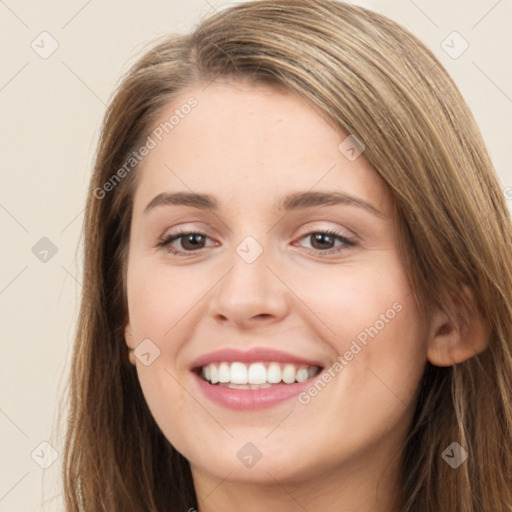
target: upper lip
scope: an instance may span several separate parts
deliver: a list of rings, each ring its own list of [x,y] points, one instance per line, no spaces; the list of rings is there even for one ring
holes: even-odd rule
[[[211,363],[220,362],[242,362],[247,363],[271,361],[301,365],[324,367],[318,360],[309,360],[295,355],[271,348],[261,347],[254,347],[244,351],[239,349],[229,348],[220,349],[203,355],[193,361],[189,369],[196,370]]]

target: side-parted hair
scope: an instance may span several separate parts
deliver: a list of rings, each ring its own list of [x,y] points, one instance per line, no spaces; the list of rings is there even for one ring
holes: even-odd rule
[[[255,84],[269,84],[298,95],[321,110],[343,132],[354,135],[365,144],[364,156],[392,194],[399,233],[399,248],[415,297],[427,323],[436,310],[448,311],[461,330],[475,312],[462,285],[472,291],[478,308],[491,330],[488,349],[455,366],[441,367],[426,363],[411,427],[401,457],[402,512],[512,512],[512,224],[505,197],[478,128],[462,96],[439,61],[417,38],[388,18],[360,7],[329,0],[260,0],[234,5],[201,21],[191,34],[166,36],[145,53],[122,78],[105,115],[88,196],[83,228],[84,274],[79,319],[77,325],[67,401],[68,418],[63,469],[66,512],[182,512],[198,506],[188,461],[170,445],[151,415],[141,391],[135,367],[130,364],[123,331],[127,321],[126,266],[137,166],[106,193],[98,194],[141,145],[164,108],[188,88],[217,79],[246,80]],[[468,451],[468,460],[454,470],[440,455],[454,441]]]

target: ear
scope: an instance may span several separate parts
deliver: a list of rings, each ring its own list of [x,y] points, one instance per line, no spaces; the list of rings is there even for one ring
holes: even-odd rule
[[[445,311],[438,311],[433,318],[429,335],[427,358],[435,366],[451,366],[462,362],[482,352],[488,347],[491,331],[489,323],[484,317],[477,306],[473,293],[467,286],[463,286],[463,291],[471,301],[472,311],[469,317],[469,323],[465,326],[454,325]]]
[[[129,355],[128,353],[129,360],[132,365],[136,366],[136,359],[134,353],[134,348],[135,350],[133,335],[131,327],[130,322],[128,321],[125,327],[125,333],[124,335],[126,344],[127,344],[129,351]]]

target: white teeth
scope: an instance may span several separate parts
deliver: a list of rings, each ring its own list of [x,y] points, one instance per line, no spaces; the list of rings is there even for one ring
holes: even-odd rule
[[[248,380],[250,384],[262,384],[267,382],[267,373],[265,367],[262,363],[254,363],[249,366],[249,371]]]
[[[277,383],[281,382],[281,369],[279,363],[275,362],[271,362],[273,363],[270,363],[267,369],[267,382],[272,383]]]
[[[297,382],[302,382],[308,379],[309,377],[309,372],[307,368],[301,368],[297,370],[295,379],[296,377]]]
[[[282,372],[282,381],[288,384],[292,383],[295,381],[296,371],[294,366],[290,364],[286,364]]]
[[[235,362],[231,364],[230,373],[230,382],[234,384],[241,384],[239,385],[247,384],[248,381],[247,376],[247,367],[243,363]]]
[[[267,383],[259,384],[235,384],[229,383],[227,384],[220,384],[221,386],[226,387],[233,389],[262,389],[271,387],[271,385]]]
[[[217,384],[235,389],[258,389],[268,387],[272,384],[278,384],[282,382],[286,384],[291,384],[297,382],[302,382],[314,376],[319,372],[320,368],[316,366],[295,365],[290,363],[282,364],[275,362],[266,363],[260,362],[248,364],[240,362],[222,362],[220,363],[212,363],[203,367],[201,373],[204,379],[213,384]]]
[[[266,382],[265,383],[259,384],[251,384],[250,387],[252,389],[259,389],[270,388],[271,386],[272,385]]]
[[[230,381],[230,366],[226,363],[224,362],[219,365],[218,373],[219,377],[219,382],[222,383],[226,383]]]

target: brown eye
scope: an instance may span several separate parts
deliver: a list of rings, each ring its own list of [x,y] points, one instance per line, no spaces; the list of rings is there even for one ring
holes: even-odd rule
[[[328,231],[320,231],[308,233],[301,238],[301,240],[307,239],[314,251],[309,251],[315,254],[339,253],[349,247],[355,246],[356,242],[335,231],[326,230]],[[339,246],[335,247],[336,242],[340,242]]]
[[[192,233],[190,234],[182,235],[178,238],[181,238],[181,246],[186,250],[194,250],[199,249],[203,246],[205,241],[205,237],[201,234],[197,233]]]
[[[331,249],[336,240],[332,235],[324,233],[316,233],[309,235],[313,247],[320,250]]]
[[[167,252],[177,255],[185,255],[204,248],[207,239],[209,238],[204,233],[196,232],[181,232],[169,235],[162,238],[158,245],[166,249]],[[174,243],[178,241],[178,245]]]

